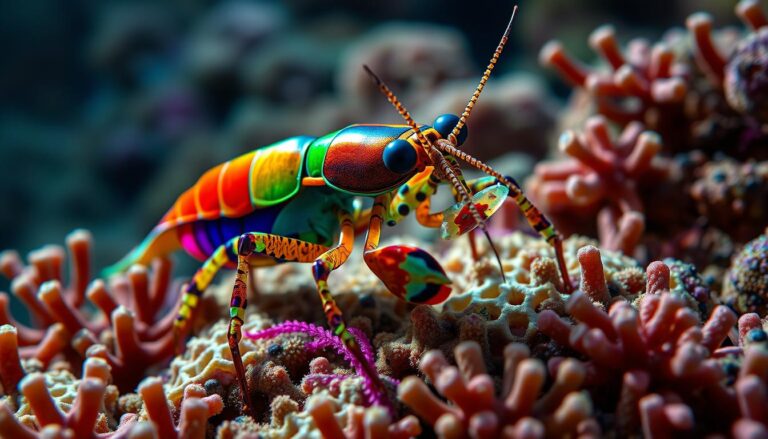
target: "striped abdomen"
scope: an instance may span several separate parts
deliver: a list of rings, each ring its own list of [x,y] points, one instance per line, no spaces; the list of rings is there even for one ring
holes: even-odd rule
[[[219,236],[215,231],[234,230],[239,220],[255,211],[261,211],[285,202],[295,195],[300,188],[304,151],[314,138],[304,136],[291,138],[250,152],[210,169],[189,189],[183,193],[142,243],[122,260],[105,271],[105,275],[125,270],[134,263],[146,264],[154,258],[166,254],[184,246],[194,257],[203,258]],[[234,222],[223,221],[216,225],[204,225],[208,222],[222,219],[234,219]],[[248,221],[268,221],[258,218],[260,213]],[[177,233],[179,228],[185,228],[184,233]],[[199,222],[203,225],[193,226]],[[194,236],[195,242],[189,240]]]

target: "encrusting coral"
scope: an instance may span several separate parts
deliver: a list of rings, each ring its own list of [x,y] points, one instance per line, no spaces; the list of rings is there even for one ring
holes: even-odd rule
[[[768,229],[766,232],[748,243],[744,247],[734,258],[730,268],[725,276],[721,300],[741,314],[755,312],[764,317],[768,311]]]

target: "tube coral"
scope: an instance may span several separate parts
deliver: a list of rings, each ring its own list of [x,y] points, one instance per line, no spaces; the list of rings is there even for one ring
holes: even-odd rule
[[[69,235],[66,240],[70,262],[69,282],[64,284],[62,270],[66,261],[64,250],[55,246],[48,246],[29,254],[29,265],[24,265],[16,252],[4,252],[0,257],[0,271],[12,281],[11,291],[29,310],[35,323],[32,327],[21,323],[12,318],[8,308],[9,299],[4,293],[0,294],[0,323],[9,324],[16,328],[22,358],[38,357],[45,365],[58,353],[83,357],[100,357],[109,362],[116,384],[123,390],[132,389],[144,375],[145,370],[170,358],[173,352],[173,338],[170,330],[174,316],[174,312],[160,313],[176,295],[171,293],[171,262],[161,259],[154,263],[152,271],[140,266],[132,267],[125,276],[113,279],[109,287],[100,279],[90,281],[90,267],[92,239],[88,231],[78,230]],[[94,313],[88,302],[94,305],[99,312]]]
[[[628,124],[617,141],[611,141],[607,122],[604,117],[594,116],[587,121],[585,132],[580,135],[570,130],[563,133],[559,141],[560,150],[570,156],[571,160],[536,165],[534,177],[527,183],[531,196],[537,200],[545,211],[558,215],[575,215],[583,216],[598,213],[597,225],[601,243],[604,248],[622,251],[626,254],[631,254],[640,239],[645,227],[643,202],[639,193],[640,186],[645,182],[663,179],[666,171],[662,165],[651,163],[661,148],[661,141],[658,135],[650,131],[644,131],[642,125],[636,123]]]
[[[736,321],[736,315],[724,306],[716,307],[703,326],[699,326],[697,314],[685,306],[683,299],[666,293],[663,276],[654,276],[654,293],[644,295],[637,309],[622,301],[614,303],[608,312],[600,310],[582,293],[576,293],[568,302],[567,311],[578,324],[573,327],[552,312],[543,312],[539,319],[539,329],[557,343],[575,350],[588,358],[584,365],[587,371],[586,385],[612,394],[616,405],[616,430],[622,434],[631,434],[640,430],[648,437],[663,437],[675,431],[688,431],[694,428],[693,419],[707,419],[708,428],[720,429],[725,427],[737,417],[734,392],[723,385],[724,373],[718,362],[718,350]],[[549,361],[549,369],[556,372],[566,360],[555,358]],[[620,382],[618,394],[608,391]],[[705,405],[700,398],[702,394],[710,395]]]
[[[457,366],[451,366],[440,351],[430,351],[422,359],[419,367],[440,394],[449,400],[447,404],[438,399],[421,379],[414,376],[406,378],[397,390],[399,398],[434,428],[439,437],[534,437],[574,435],[597,437],[600,433],[599,425],[592,417],[591,399],[579,390],[585,378],[586,369],[574,359],[563,364],[548,391],[543,392],[546,376],[546,368],[540,360],[530,358],[530,352],[527,346],[520,344],[510,344],[504,350],[504,369],[500,395],[494,396],[494,380],[487,372],[479,345],[473,342],[462,342],[454,350]]]

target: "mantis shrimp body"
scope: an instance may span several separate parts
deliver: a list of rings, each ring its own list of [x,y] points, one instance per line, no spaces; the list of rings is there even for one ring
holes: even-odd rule
[[[443,237],[450,238],[479,227],[485,232],[485,220],[496,211],[508,194],[520,206],[532,227],[554,246],[566,290],[572,288],[564,264],[561,239],[548,220],[526,199],[517,183],[459,149],[467,136],[466,122],[508,38],[512,18],[478,86],[461,116],[440,115],[431,126],[417,125],[389,88],[366,67],[378,86],[406,121],[406,125],[356,124],[320,137],[293,137],[253,151],[210,169],[189,189],[181,195],[144,241],[122,260],[105,271],[106,275],[123,271],[133,264],[143,264],[179,249],[204,262],[184,288],[174,329],[178,341],[185,340],[200,298],[221,267],[238,269],[231,299],[228,339],[245,405],[252,409],[239,347],[247,302],[246,287],[249,268],[287,262],[311,263],[315,281],[329,327],[359,359],[363,358],[355,338],[351,335],[329,289],[328,276],[348,259],[358,230],[367,230],[364,248],[364,261],[394,295],[413,303],[438,304],[450,295],[449,280],[439,263],[425,250],[401,244],[378,248],[383,223],[393,225],[413,211],[421,226],[443,229]],[[430,212],[430,200],[440,183],[449,183],[459,203],[445,212]],[[458,166],[461,161],[486,173],[488,177],[465,181]],[[373,206],[363,212],[354,208],[359,197],[373,198]],[[372,382],[382,389],[377,373],[369,362],[362,361]]]

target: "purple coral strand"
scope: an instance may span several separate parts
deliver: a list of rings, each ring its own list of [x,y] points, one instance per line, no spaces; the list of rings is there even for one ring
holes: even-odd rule
[[[244,332],[246,337],[253,340],[273,338],[283,334],[296,333],[303,333],[315,339],[307,343],[306,348],[312,351],[325,348],[331,348],[345,359],[363,379],[362,392],[368,405],[385,405],[383,395],[376,391],[371,378],[366,372],[366,368],[341,340],[329,330],[314,324],[296,321],[288,321],[265,329],[253,332],[249,331]],[[372,346],[363,332],[356,328],[348,329],[357,340],[364,359],[372,365],[375,361]]]
[[[371,364],[375,363],[375,360],[372,346],[363,331],[358,328],[348,328],[349,332],[353,335],[358,342],[361,351],[366,360]]]

